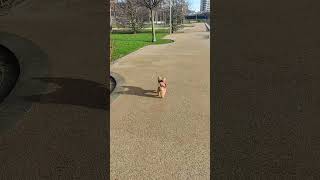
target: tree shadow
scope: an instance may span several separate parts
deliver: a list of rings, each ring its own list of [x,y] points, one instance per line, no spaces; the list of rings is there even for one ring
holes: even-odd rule
[[[139,87],[133,86],[122,86],[120,87],[128,90],[120,91],[119,93],[119,91],[116,93],[121,94],[132,95],[148,97],[155,98],[160,98],[157,93],[156,90],[146,90]]]
[[[49,78],[33,78],[34,80],[38,80],[47,84],[52,83],[60,87],[51,89],[51,92],[45,94],[41,94],[26,96],[23,98],[28,101],[35,102],[43,104],[47,104],[51,103],[56,104],[63,104],[80,106],[90,108],[100,109],[107,110],[109,107],[107,103],[107,96],[109,90],[107,86],[96,82],[82,79],[62,78]]]

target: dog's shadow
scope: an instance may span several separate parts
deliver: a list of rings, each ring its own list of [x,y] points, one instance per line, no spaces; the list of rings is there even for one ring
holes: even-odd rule
[[[140,96],[156,98],[161,98],[158,95],[157,91],[155,90],[146,90],[139,87],[133,86],[121,86],[121,89],[125,89],[121,91],[116,92],[119,94],[133,95]]]

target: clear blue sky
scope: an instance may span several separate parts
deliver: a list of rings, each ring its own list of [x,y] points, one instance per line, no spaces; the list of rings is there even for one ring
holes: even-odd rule
[[[188,0],[188,1],[190,4],[190,10],[199,11],[200,11],[200,0]]]

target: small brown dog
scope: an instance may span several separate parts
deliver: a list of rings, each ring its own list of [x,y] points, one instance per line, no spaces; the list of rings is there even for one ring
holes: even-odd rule
[[[159,97],[164,98],[165,95],[167,90],[167,83],[166,78],[163,78],[159,76],[158,79],[159,87],[158,85],[157,92]]]

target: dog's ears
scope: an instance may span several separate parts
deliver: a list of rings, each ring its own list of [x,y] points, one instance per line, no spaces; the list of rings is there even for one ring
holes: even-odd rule
[[[162,80],[162,77],[160,76],[158,76],[158,80]]]
[[[166,78],[163,78],[163,81],[166,82]]]

